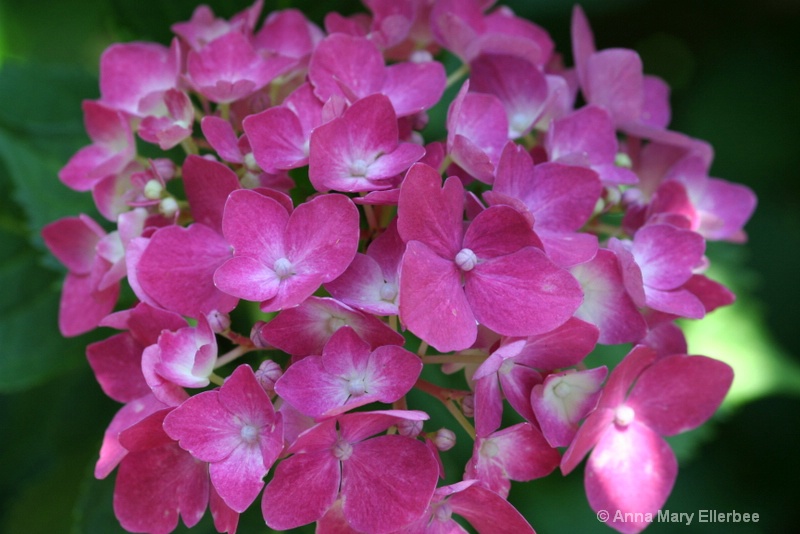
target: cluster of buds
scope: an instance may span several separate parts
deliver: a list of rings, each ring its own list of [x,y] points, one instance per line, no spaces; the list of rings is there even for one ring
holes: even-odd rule
[[[60,332],[69,337],[104,326],[120,332],[87,347],[88,360],[105,394],[123,404],[106,431],[94,474],[102,479],[117,469],[113,510],[123,527],[132,532],[169,533],[182,521],[191,528],[209,508],[217,531],[235,533],[240,515],[259,499],[265,525],[281,531],[316,522],[317,533],[461,533],[454,513],[483,533],[534,531],[507,499],[511,483],[572,471],[588,453],[584,483],[591,508],[645,516],[663,506],[677,477],[677,461],[663,438],[700,426],[719,407],[733,379],[731,367],[706,356],[690,356],[676,318],[698,319],[735,299],[727,288],[706,276],[705,240],[744,241],[743,227],[757,203],[750,189],[708,175],[713,153],[707,144],[669,129],[668,85],[644,73],[639,55],[628,49],[597,50],[585,14],[575,7],[572,22],[573,68],[565,67],[546,30],[487,0],[365,0],[369,15],[327,14],[323,30],[292,9],[272,13],[261,23],[262,0],[227,21],[200,6],[189,21],[175,24],[171,46],[139,42],[112,45],[101,55],[99,100],[84,102],[85,125],[92,142],[68,162],[58,177],[71,189],[91,192],[107,229],[84,214],[53,222],[42,231],[47,246],[68,269],[60,305]],[[474,439],[473,453],[454,483],[447,486],[440,454],[454,446],[456,431]],[[634,346],[613,370],[583,363],[598,344]],[[432,423],[424,405],[412,405],[406,395],[415,388],[446,407],[453,418]],[[608,523],[621,532],[639,532],[647,523]],[[464,373],[461,390],[439,379],[444,374]],[[136,300],[123,306],[119,292],[125,279]],[[439,59],[447,55],[462,65],[448,73]]]

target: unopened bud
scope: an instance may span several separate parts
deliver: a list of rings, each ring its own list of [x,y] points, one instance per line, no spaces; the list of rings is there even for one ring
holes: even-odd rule
[[[462,399],[461,403],[462,411],[466,417],[474,417],[474,395],[470,394]]]
[[[260,349],[267,349],[272,347],[267,340],[263,337],[262,333],[262,329],[267,323],[263,321],[257,321],[251,329],[250,338],[256,347]]]
[[[207,315],[208,322],[212,330],[216,333],[221,333],[226,331],[230,328],[231,322],[230,317],[226,314],[224,314],[216,310],[214,310]]]
[[[178,211],[179,207],[177,201],[172,197],[165,197],[159,204],[159,210],[161,214],[168,218],[173,217]]]
[[[456,444],[456,435],[452,430],[445,428],[440,428],[435,434],[432,439],[433,442],[439,451],[448,451]]]
[[[159,180],[155,179],[151,179],[145,184],[143,192],[145,197],[150,200],[156,200],[160,198],[163,191],[163,186]]]
[[[271,360],[266,360],[261,363],[255,374],[257,380],[262,387],[268,394],[272,394],[274,391],[274,386],[277,381],[283,374],[282,369],[277,363]]]
[[[410,437],[415,437],[419,435],[422,430],[423,425],[422,421],[402,420],[397,425],[398,433],[403,436]]]
[[[425,50],[416,50],[411,53],[409,57],[409,61],[413,63],[423,63],[428,62],[433,60],[433,56],[429,51]]]

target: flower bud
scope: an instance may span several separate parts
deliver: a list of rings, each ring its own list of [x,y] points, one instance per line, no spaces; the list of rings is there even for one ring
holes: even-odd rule
[[[226,331],[230,328],[231,322],[230,318],[228,314],[224,314],[216,310],[212,310],[207,316],[208,321],[211,328],[215,333],[221,333]]]
[[[456,435],[452,430],[445,428],[440,428],[432,438],[432,440],[438,450],[443,452],[451,449],[456,444]]]
[[[403,436],[412,437],[412,438],[418,436],[422,430],[423,422],[421,421],[401,420],[397,425],[398,433]]]
[[[253,326],[251,330],[250,337],[251,340],[257,348],[262,349],[267,349],[272,347],[263,337],[261,332],[262,328],[267,324],[263,321],[257,321]]]
[[[466,417],[474,417],[474,395],[469,394],[462,399],[461,403],[461,407],[463,412]]]
[[[261,363],[255,374],[256,378],[261,386],[268,394],[272,394],[274,391],[274,386],[276,382],[283,374],[282,369],[279,364],[271,360],[266,360]]]

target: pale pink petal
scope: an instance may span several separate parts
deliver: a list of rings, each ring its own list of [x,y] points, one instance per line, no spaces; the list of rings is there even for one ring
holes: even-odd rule
[[[656,515],[665,503],[677,476],[677,462],[671,449],[657,433],[638,421],[634,421],[623,429],[612,427],[603,435],[588,460],[585,471],[585,485],[590,506],[596,511],[607,510],[611,517],[609,524],[624,534],[636,534],[650,525],[644,520],[647,514]],[[624,518],[631,513],[632,520],[614,521],[618,512]]]

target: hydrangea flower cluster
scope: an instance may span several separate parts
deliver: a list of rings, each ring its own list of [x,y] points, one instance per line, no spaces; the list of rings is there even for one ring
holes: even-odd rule
[[[189,21],[175,24],[171,46],[139,42],[112,45],[101,55],[99,100],[84,102],[85,125],[92,143],[73,156],[58,176],[69,188],[92,193],[104,225],[83,214],[53,222],[42,231],[46,245],[67,268],[58,323],[65,337],[107,326],[119,332],[88,347],[86,355],[103,391],[122,405],[105,434],[94,474],[100,479],[117,470],[113,511],[129,532],[169,533],[182,521],[191,528],[209,508],[218,532],[236,533],[239,515],[259,501],[265,524],[280,531],[316,522],[319,533],[463,533],[452,514],[460,515],[480,533],[534,532],[526,519],[506,500],[511,483],[572,471],[586,456],[585,485],[590,507],[629,514],[655,513],[666,501],[677,475],[677,462],[664,438],[702,425],[720,405],[734,377],[730,366],[705,356],[690,356],[676,319],[698,319],[735,299],[729,290],[707,276],[706,240],[739,241],[757,200],[748,188],[708,176],[713,154],[708,144],[669,129],[669,89],[661,79],[643,74],[640,57],[630,49],[597,50],[587,19],[578,6],[572,17],[572,68],[565,67],[546,30],[487,0],[364,0],[370,13],[346,17],[330,12],[321,29],[293,8],[269,14],[261,24],[262,0],[227,21],[200,6]],[[459,424],[475,442],[459,483],[439,485],[445,474],[439,454],[452,448]],[[598,344],[634,346],[618,366],[587,367],[584,361]],[[432,423],[424,405],[410,407],[406,396],[416,388],[447,407],[453,419]],[[437,370],[420,377],[424,366],[464,373],[463,390],[436,384]],[[121,310],[120,289],[124,280],[136,297],[134,306]],[[640,532],[648,524],[610,521],[610,526],[623,533]],[[445,124],[427,125],[432,108],[446,109]],[[448,74],[441,57],[461,62]],[[437,125],[447,135],[431,139]]]

